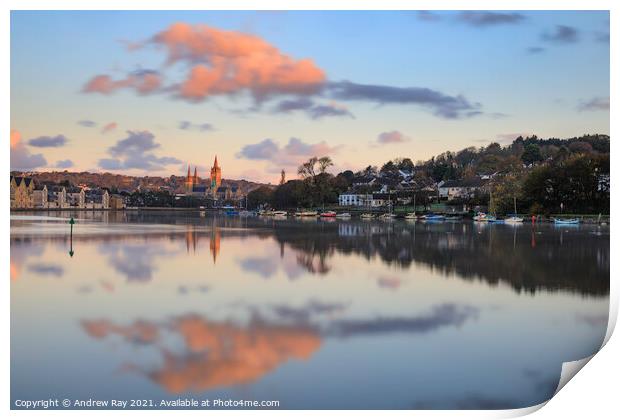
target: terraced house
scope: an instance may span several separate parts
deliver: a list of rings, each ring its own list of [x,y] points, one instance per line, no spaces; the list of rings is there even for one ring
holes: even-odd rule
[[[11,175],[10,180],[10,208],[33,208],[33,200],[34,182],[32,178],[26,177],[20,177]]]

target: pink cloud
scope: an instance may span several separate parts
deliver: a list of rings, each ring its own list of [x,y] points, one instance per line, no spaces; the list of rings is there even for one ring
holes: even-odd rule
[[[13,148],[19,144],[21,140],[21,134],[18,130],[14,130],[14,129],[10,131],[10,144],[11,148]]]
[[[10,164],[11,170],[30,170],[47,166],[47,161],[42,154],[31,154],[29,150],[21,140],[21,133],[17,130],[13,129],[10,133]]]
[[[316,93],[326,81],[325,73],[309,59],[296,60],[282,53],[275,47],[259,37],[238,32],[220,30],[204,25],[191,25],[183,23],[175,23],[152,38],[152,42],[165,47],[168,52],[168,62],[186,61],[194,64],[185,80],[180,84],[179,93],[183,98],[198,101],[213,95],[236,93],[247,89],[257,100],[273,94],[305,94]]]
[[[149,71],[141,71],[129,75],[126,79],[114,80],[109,75],[97,75],[85,84],[82,91],[86,93],[98,93],[107,95],[113,93],[118,90],[126,88],[132,88],[138,93],[143,95],[155,92],[161,87],[162,83],[161,77],[157,72]]]
[[[101,133],[106,134],[109,132],[114,131],[118,126],[116,122],[111,122],[107,124],[102,128]]]

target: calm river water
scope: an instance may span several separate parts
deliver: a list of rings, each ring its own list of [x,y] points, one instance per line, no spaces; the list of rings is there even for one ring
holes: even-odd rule
[[[11,399],[172,399],[180,397],[279,400],[282,408],[335,409],[483,409],[518,408],[540,403],[554,394],[563,362],[580,359],[598,351],[605,334],[608,315],[610,264],[609,228],[596,226],[575,227],[487,225],[470,222],[447,223],[297,220],[169,212],[81,213],[14,213],[11,222]],[[72,214],[77,220],[71,241],[67,220]]]

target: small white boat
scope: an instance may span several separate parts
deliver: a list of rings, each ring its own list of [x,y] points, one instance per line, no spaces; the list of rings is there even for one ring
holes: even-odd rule
[[[360,216],[361,218],[362,219],[374,219],[374,215],[370,213],[364,213]]]
[[[438,215],[430,213],[424,216],[424,220],[429,221],[441,221],[445,219],[445,216],[443,215]]]
[[[287,215],[287,211],[279,210],[281,211],[274,211],[273,214],[275,216],[286,217]]]
[[[568,219],[555,218],[554,220],[553,218],[554,224],[559,225],[576,225],[580,223],[580,220],[576,218]]]
[[[380,214],[380,219],[386,220],[390,220],[396,218],[396,215],[392,213],[385,213],[381,215]]]
[[[514,203],[514,214],[509,217],[505,219],[505,223],[513,224],[522,223],[524,219],[517,216],[517,212],[516,197],[513,197]]]
[[[417,218],[416,214],[414,213],[407,213],[404,217],[405,219],[410,220],[416,220]]]
[[[351,218],[351,214],[349,213],[340,213],[336,215],[336,218],[343,219],[347,219]]]

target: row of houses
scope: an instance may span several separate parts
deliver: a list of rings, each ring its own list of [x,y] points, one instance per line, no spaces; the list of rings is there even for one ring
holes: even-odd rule
[[[124,208],[124,200],[120,196],[112,195],[105,189],[91,189],[79,187],[67,187],[62,185],[44,184],[38,184],[32,178],[15,176],[11,175],[10,184],[10,205],[12,209],[68,209],[72,208],[87,209],[119,209]]]
[[[411,203],[416,193],[437,197],[441,200],[450,201],[472,199],[476,194],[485,192],[492,176],[480,176],[462,180],[443,181],[436,183],[429,179],[414,179],[412,175],[400,170],[398,176],[387,177],[375,176],[365,176],[357,177],[352,180],[351,190],[339,195],[339,206],[368,208],[377,207],[383,207],[391,203],[407,205]]]

